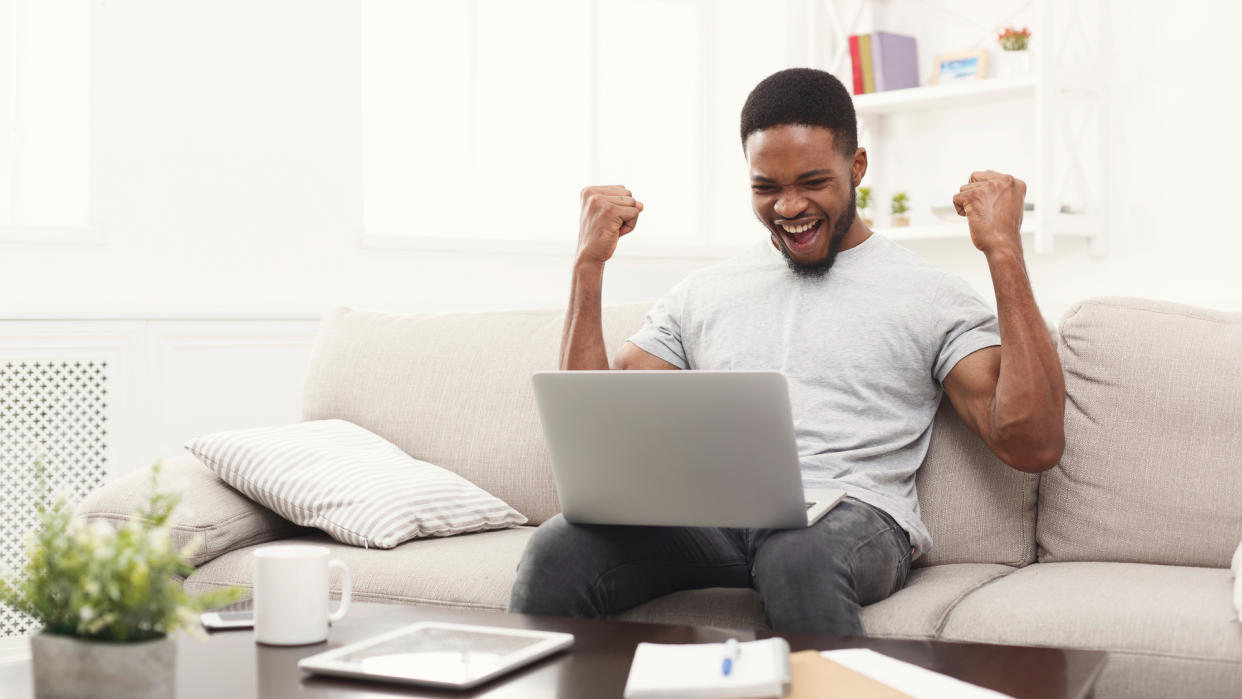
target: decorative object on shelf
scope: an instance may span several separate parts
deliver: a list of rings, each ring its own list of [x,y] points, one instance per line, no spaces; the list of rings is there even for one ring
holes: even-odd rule
[[[904,227],[910,225],[908,199],[906,192],[897,192],[892,197],[890,207],[890,211],[892,215],[892,225],[895,227]]]
[[[197,539],[178,551],[172,546],[171,518],[181,496],[158,491],[159,462],[152,469],[149,501],[117,528],[98,522],[89,524],[75,517],[72,509],[62,498],[50,506],[39,505],[40,528],[31,535],[24,572],[16,581],[0,580],[0,601],[43,622],[43,631],[30,639],[36,697],[165,697],[174,695],[176,641],[168,635],[181,628],[197,628],[198,612],[236,601],[245,591],[238,587],[215,590],[192,596],[186,592],[177,578],[194,572],[187,558],[202,542]],[[46,493],[46,472],[41,461],[36,462],[34,471],[40,490]]]
[[[1030,52],[1028,51],[1030,35],[1029,29],[1024,27],[1020,30],[1008,27],[996,37],[1002,49],[997,60],[997,76],[1003,78],[1024,76],[1030,72]]]
[[[919,87],[917,48],[916,37],[886,32],[874,32],[869,34],[849,36],[849,43],[853,82],[853,95]]]
[[[864,224],[870,227],[874,226],[874,217],[870,207],[871,203],[872,191],[870,187],[857,187],[856,205],[859,214]]]
[[[932,84],[941,84],[967,80],[975,80],[987,77],[988,53],[986,49],[972,51],[940,54],[935,57],[935,69],[932,80]]]

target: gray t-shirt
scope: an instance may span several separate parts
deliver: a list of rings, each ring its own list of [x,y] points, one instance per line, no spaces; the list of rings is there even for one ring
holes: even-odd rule
[[[908,532],[918,556],[930,549],[931,538],[921,520],[914,479],[929,444],[932,422],[942,394],[941,383],[960,359],[979,349],[1000,344],[997,320],[990,308],[963,280],[932,265],[880,235],[874,233],[860,245],[840,253],[825,278],[799,279],[768,242],[752,253],[692,273],[653,306],[643,327],[628,340],[646,351],[686,370],[779,370],[787,376],[804,487],[836,487],[891,514]]]

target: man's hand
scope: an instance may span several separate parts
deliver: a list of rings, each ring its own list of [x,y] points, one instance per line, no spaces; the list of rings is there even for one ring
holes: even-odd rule
[[[1023,181],[991,170],[971,173],[969,180],[952,199],[958,214],[967,217],[972,241],[977,248],[987,254],[1004,251],[1011,251],[1021,257],[1022,251],[1020,234],[1026,185]]]
[[[644,205],[634,198],[629,189],[619,185],[604,186],[588,186],[581,191],[581,205],[578,260],[602,264],[610,259],[615,251],[620,237],[633,230]]]

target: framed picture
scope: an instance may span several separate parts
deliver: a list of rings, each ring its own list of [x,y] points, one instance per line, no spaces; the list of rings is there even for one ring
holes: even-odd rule
[[[987,49],[981,49],[974,51],[940,54],[935,57],[935,68],[932,79],[932,84],[938,84],[986,78],[987,74]]]

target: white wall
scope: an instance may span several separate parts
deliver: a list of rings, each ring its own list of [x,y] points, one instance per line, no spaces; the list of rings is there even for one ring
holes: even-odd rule
[[[112,0],[92,3],[92,200],[95,219],[107,237],[101,246],[0,245],[0,313],[254,313],[314,314],[335,303],[398,310],[550,306],[564,304],[577,192],[565,192],[564,255],[492,254],[362,249],[359,245],[359,21],[356,3],[333,0],[227,0],[164,2]],[[1226,283],[1242,250],[1235,214],[1236,167],[1242,148],[1228,66],[1236,66],[1232,33],[1242,9],[1214,3],[1210,17],[1162,2],[1112,0],[1109,121],[1112,231],[1109,256],[1098,260],[1072,241],[1059,241],[1056,254],[1028,258],[1044,313],[1055,316],[1076,299],[1095,294],[1135,294],[1231,309],[1242,309],[1242,285]],[[703,260],[620,259],[607,272],[606,303],[653,299]],[[983,260],[965,240],[910,243],[927,257],[965,276],[991,297]],[[482,208],[470,215],[501,215]],[[504,186],[481,180],[474,187]]]

